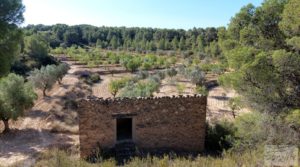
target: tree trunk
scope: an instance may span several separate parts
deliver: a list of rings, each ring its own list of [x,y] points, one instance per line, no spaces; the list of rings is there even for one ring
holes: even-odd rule
[[[8,133],[10,130],[9,126],[8,119],[4,119],[3,121],[5,128],[3,132],[4,133]]]
[[[235,110],[232,110],[232,114],[234,119],[236,118]]]
[[[46,97],[47,96],[46,93],[46,88],[44,88],[43,91],[43,96]]]

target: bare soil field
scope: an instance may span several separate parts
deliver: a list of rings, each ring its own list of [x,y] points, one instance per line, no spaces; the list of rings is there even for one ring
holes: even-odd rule
[[[62,81],[62,85],[57,84],[47,93],[48,97],[42,97],[42,92],[37,92],[39,96],[33,108],[25,113],[24,117],[20,118],[16,121],[10,121],[12,131],[8,134],[0,134],[0,166],[8,166],[20,161],[23,166],[29,166],[34,163],[38,154],[52,147],[57,147],[66,148],[78,152],[79,145],[77,115],[76,111],[71,107],[67,106],[77,99],[92,95],[104,98],[108,98],[112,97],[108,90],[108,85],[111,80],[134,75],[117,66],[93,68],[88,68],[83,65],[77,65],[72,62],[67,62],[72,67]],[[208,99],[207,120],[213,121],[225,118],[232,119],[232,115],[228,106],[228,100],[236,94],[232,91],[226,91],[221,87],[215,87],[209,91]],[[159,92],[155,93],[154,96],[171,96],[179,94],[175,84],[185,84],[185,89],[182,94],[185,95],[192,95],[194,91],[194,85],[187,80],[177,76],[172,79],[168,78],[164,79]],[[101,81],[90,87],[82,83],[78,78],[78,74],[86,71],[97,73],[101,76]],[[0,126],[0,132],[4,129],[1,121]],[[113,71],[113,76],[110,72]]]

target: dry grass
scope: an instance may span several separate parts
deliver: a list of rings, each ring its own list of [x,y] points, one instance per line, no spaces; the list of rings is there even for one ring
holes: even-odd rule
[[[227,167],[240,166],[247,167],[258,166],[263,166],[263,152],[256,150],[254,151],[248,151],[242,154],[227,153],[222,157],[215,158],[215,157],[200,156],[196,158],[183,158],[177,157],[177,158],[166,156],[162,158],[154,157],[148,157],[143,159],[135,158],[123,165],[126,167],[188,167]],[[39,158],[34,167],[67,167],[71,166],[78,167],[76,166],[85,167],[113,167],[117,166],[115,161],[112,159],[106,160],[99,163],[93,164],[87,163],[86,161],[80,160],[73,155],[56,149],[43,154]]]

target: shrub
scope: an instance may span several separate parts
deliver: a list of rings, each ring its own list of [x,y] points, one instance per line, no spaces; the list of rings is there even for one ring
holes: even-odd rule
[[[140,79],[145,79],[149,76],[149,72],[145,71],[141,71],[141,69],[137,74],[137,78]]]
[[[125,78],[118,80],[114,80],[110,81],[109,86],[109,91],[113,96],[114,97],[116,96],[120,89],[121,89],[127,85],[130,80],[129,78]]]
[[[287,115],[285,119],[287,123],[295,125],[296,127],[300,127],[300,109],[298,109],[290,111],[288,115]]]
[[[171,68],[167,70],[167,72],[168,76],[172,78],[177,75],[177,70],[175,68]]]
[[[261,142],[266,140],[266,135],[263,128],[263,122],[265,115],[262,114],[257,112],[252,112],[250,113],[246,113],[237,117],[234,122],[234,126],[236,127],[236,131],[235,135],[238,139],[235,144],[235,149],[240,150],[244,150],[249,148],[253,148]]]
[[[114,53],[109,52],[107,53],[108,57],[108,60],[109,64],[119,64],[120,62],[120,56],[118,56],[118,55]]]
[[[90,79],[92,83],[98,83],[101,79],[99,74],[93,73],[94,74],[90,75]]]
[[[191,79],[192,83],[196,84],[196,86],[203,86],[205,81],[205,73],[201,71],[199,67],[196,67],[194,68],[189,72],[188,77]]]
[[[161,80],[165,79],[165,71],[160,71],[156,74],[159,76]]]
[[[235,128],[233,123],[226,121],[221,121],[213,125],[206,124],[206,128],[205,145],[205,149],[210,152],[220,153],[224,150],[226,150],[230,148],[234,145],[236,128]]]
[[[179,94],[182,94],[186,88],[187,87],[183,84],[177,84],[176,87],[178,91]]]
[[[205,86],[196,86],[195,91],[196,94],[200,94],[206,96],[208,95],[208,92]]]

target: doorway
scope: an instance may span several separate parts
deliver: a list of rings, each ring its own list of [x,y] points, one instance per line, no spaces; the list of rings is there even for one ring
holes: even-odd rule
[[[117,141],[130,140],[132,140],[132,118],[117,118]]]

